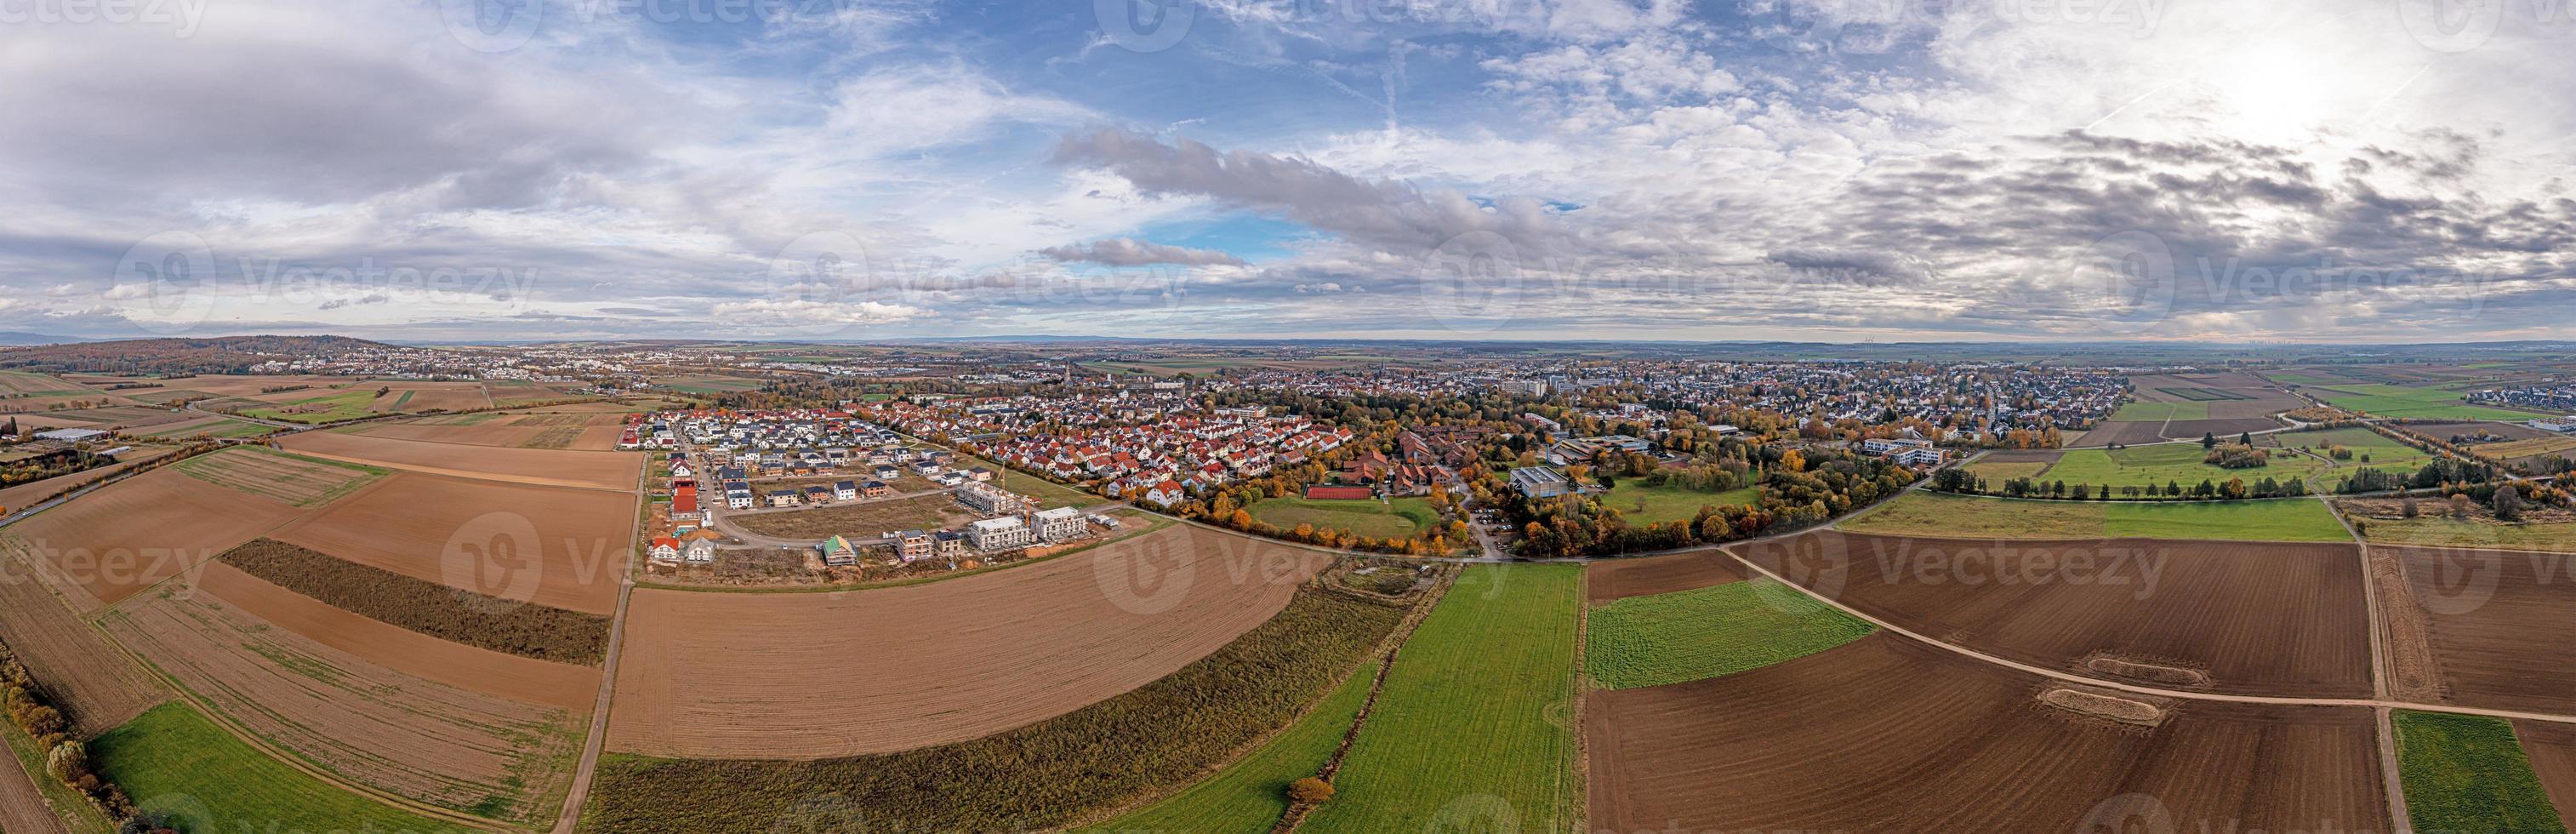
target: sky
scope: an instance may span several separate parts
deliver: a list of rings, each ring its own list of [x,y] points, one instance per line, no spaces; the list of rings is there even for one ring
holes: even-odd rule
[[[2569,0],[1695,0],[390,0],[349,4],[252,0],[5,0],[0,9],[0,300],[0,329],[85,338],[321,332],[393,340],[661,338],[858,340],[1029,334],[1165,337],[2419,342],[2575,338],[2576,3]]]

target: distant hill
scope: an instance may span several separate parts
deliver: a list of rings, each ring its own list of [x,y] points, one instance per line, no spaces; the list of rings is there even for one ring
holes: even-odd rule
[[[0,367],[33,367],[53,371],[122,374],[179,373],[240,373],[252,366],[275,359],[329,356],[361,350],[387,349],[391,346],[377,342],[341,336],[286,336],[258,335],[208,338],[163,338],[72,343],[0,349]]]
[[[52,344],[82,342],[87,340],[71,337],[56,336],[18,331],[0,331],[0,346],[48,345]]]

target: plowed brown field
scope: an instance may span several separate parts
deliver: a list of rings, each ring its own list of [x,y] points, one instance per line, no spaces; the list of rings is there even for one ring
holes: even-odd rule
[[[1715,549],[1706,551],[1645,558],[1595,561],[1586,567],[1585,578],[1588,602],[1599,604],[1626,597],[1651,595],[1693,589],[1744,580],[1744,570],[1734,559]]]
[[[1330,561],[1322,554],[1195,528],[1178,526],[1044,562],[917,586],[844,593],[735,594],[642,589],[632,598],[608,740],[611,750],[667,757],[805,759],[888,752],[977,738],[1066,713],[1150,683],[1216,650],[1283,610],[1300,584]]]
[[[195,586],[261,620],[331,648],[402,673],[519,702],[586,713],[595,702],[601,674],[597,668],[536,660],[455,643],[386,624],[321,603],[217,561],[202,569]]]
[[[2371,694],[2369,634],[2360,560],[2355,545],[2186,542],[2127,539],[2068,542],[1992,542],[1871,536],[1826,531],[1738,548],[1754,563],[1841,602],[1920,634],[2032,665],[2099,676],[2083,662],[2098,657],[2206,672],[2211,690],[2241,694],[2307,697],[2366,697]]]
[[[595,614],[612,613],[636,517],[635,497],[630,493],[537,486],[443,477],[416,473],[397,473],[386,481],[274,533],[270,537],[355,562],[491,596]]]
[[[45,583],[36,580],[19,557],[0,553],[0,614],[0,641],[5,641],[37,680],[56,694],[55,705],[64,710],[88,737],[110,730],[170,696],[158,680],[120,654],[100,633],[83,622]]]
[[[2422,610],[2446,702],[2468,706],[2553,712],[2576,712],[2576,629],[2576,555],[2381,546],[2372,552],[2394,554],[2401,562],[2414,601]]]
[[[297,433],[280,441],[285,448],[322,457],[461,477],[532,484],[632,491],[640,476],[644,455],[628,452],[505,448],[430,442],[322,431]]]
[[[113,604],[297,517],[304,512],[280,502],[214,486],[167,468],[123,480],[5,529],[0,539],[14,539],[41,558],[42,574],[85,611]]]
[[[572,761],[581,746],[581,712],[500,698],[387,668],[260,618],[234,596],[272,607],[282,590],[246,585],[258,581],[236,573],[223,589],[170,587],[116,608],[100,620],[118,640],[250,732],[338,774],[395,794],[502,819],[527,821],[550,816],[572,777]],[[230,568],[214,564],[208,572],[219,575]]]
[[[2576,725],[2530,721],[2514,721],[2513,727],[2522,747],[2559,814],[2563,824],[2571,831],[2576,831]]]
[[[2038,704],[2039,679],[1882,632],[1836,650],[1734,675],[1667,686],[1593,693],[1585,719],[1590,757],[1590,823],[1594,830],[1937,832],[2152,831],[2389,831],[2371,713],[2365,708],[2291,707],[2188,701],[2152,730],[2086,718]]]

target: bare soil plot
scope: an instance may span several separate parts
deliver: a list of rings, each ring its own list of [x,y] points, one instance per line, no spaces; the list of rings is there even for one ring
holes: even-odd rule
[[[634,488],[641,474],[644,455],[623,452],[519,449],[460,445],[319,431],[296,434],[280,441],[287,449],[334,459],[477,479],[626,491]]]
[[[2161,421],[2129,422],[2105,421],[2067,444],[2082,447],[2114,445],[2134,445],[2156,443],[2164,440]]]
[[[481,594],[594,614],[612,613],[637,514],[633,494],[481,481],[399,472],[382,484],[269,536],[342,559]]]
[[[510,425],[497,421],[464,425],[405,421],[367,424],[353,429],[349,433],[368,437],[478,446],[518,447],[539,434],[542,429]]]
[[[28,772],[11,760],[0,764],[0,831],[23,832],[27,834],[68,834],[68,829],[47,803]]]
[[[130,662],[42,582],[35,581],[27,565],[11,554],[0,554],[0,641],[5,641],[33,676],[54,694],[53,703],[65,712],[87,737],[111,730],[171,694],[147,671]]]
[[[799,510],[759,513],[733,513],[727,519],[754,534],[784,538],[820,540],[835,535],[874,537],[888,531],[963,524],[979,517],[958,504],[948,494],[931,494],[906,498],[857,502]]]
[[[2555,712],[2576,711],[2576,651],[2576,555],[2380,546],[2373,553],[2390,552],[2402,563],[2406,587],[2421,608],[2444,702],[2468,706]]]
[[[13,525],[0,534],[0,547],[12,540],[36,556],[43,575],[84,611],[111,605],[302,515],[304,511],[277,501],[212,486],[167,467],[126,479]]]
[[[607,744],[616,751],[668,757],[806,759],[889,752],[978,738],[1067,713],[1145,685],[1221,648],[1284,609],[1299,585],[1330,563],[1326,555],[1229,534],[1178,526],[1044,562],[916,586],[842,593],[724,593],[638,589],[631,603]]]
[[[2371,694],[2369,636],[2360,557],[2353,545],[2188,542],[2124,539],[2053,543],[1974,541],[1870,536],[1827,531],[1739,548],[1753,563],[1907,630],[2025,663],[2101,678],[2127,667],[2090,662],[2100,659],[2204,673],[2213,691],[2241,694],[2318,697],[2365,697]],[[2146,682],[2171,685],[2162,671]]]
[[[1967,659],[1890,634],[1879,634],[1831,651],[1736,675],[1667,686],[1593,693],[1585,718],[1590,756],[1590,823],[1595,830],[2088,831],[2390,830],[2369,710],[2182,701],[2158,726],[2147,728],[2043,705],[2040,679]]]
[[[222,595],[244,591],[239,587],[188,589],[172,586],[111,611],[100,621],[119,641],[249,731],[324,768],[391,793],[497,819],[530,821],[546,815],[568,786],[580,742],[578,712],[500,698],[387,668],[264,620]]]
[[[380,622],[321,603],[217,561],[208,565],[194,578],[196,589],[230,603],[263,621],[341,651],[410,675],[519,702],[587,713],[595,701],[601,672],[595,668],[523,658],[438,639]]]
[[[613,618],[488,596],[345,560],[291,544],[263,538],[227,552],[220,562],[341,610],[437,638],[529,658],[593,666],[603,661]]]
[[[1744,580],[1745,572],[1734,559],[1715,549],[1706,551],[1644,558],[1603,560],[1588,564],[1585,573],[1587,601],[1595,605],[1626,597],[1643,596],[1682,591]]]
[[[2576,725],[2529,721],[2514,721],[2512,725],[2521,746],[2558,813],[2563,825],[2576,831]]]
[[[487,408],[493,405],[480,383],[469,382],[449,383],[387,383],[391,390],[388,396],[378,399],[371,410],[381,411],[419,412],[437,410],[452,411]]]
[[[170,469],[197,480],[298,507],[311,507],[327,504],[365,487],[391,470],[286,453],[263,447],[243,446],[200,455],[175,464]]]

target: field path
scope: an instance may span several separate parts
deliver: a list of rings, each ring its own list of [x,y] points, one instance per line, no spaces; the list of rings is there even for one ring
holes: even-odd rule
[[[639,510],[630,529],[628,557],[619,572],[620,587],[609,633],[599,688],[585,742],[561,813],[551,834],[570,834],[576,830],[603,751],[618,672],[625,626],[635,585],[633,553],[637,540],[641,539],[649,466],[639,472],[634,494]]]

